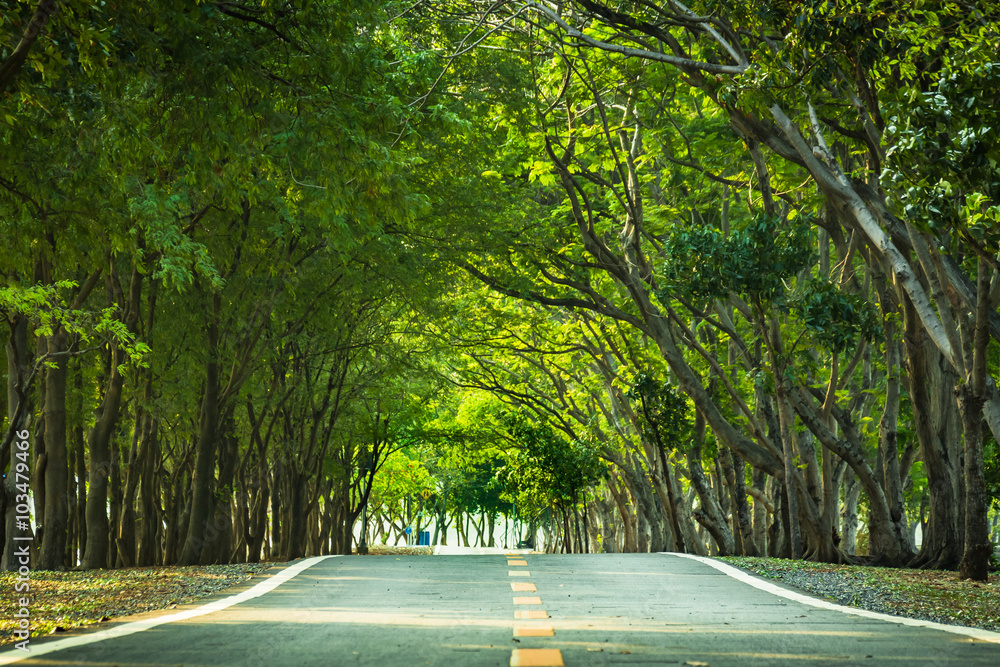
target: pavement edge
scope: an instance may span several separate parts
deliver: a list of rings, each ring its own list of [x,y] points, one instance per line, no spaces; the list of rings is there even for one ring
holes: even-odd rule
[[[729,565],[707,557],[671,552],[661,552],[665,554],[698,561],[748,585],[783,598],[820,608],[872,619],[910,626],[934,629],[965,636],[982,641],[1000,644],[1000,633],[972,627],[948,625],[931,621],[887,614],[841,605],[812,597],[790,590]]]
[[[0,665],[6,665],[36,658],[54,652],[133,634],[169,623],[193,618],[215,612],[261,596],[275,589],[298,574],[318,563],[339,556],[327,555],[309,558],[294,562],[267,578],[239,593],[211,601],[198,607],[170,614],[128,622],[94,632],[89,632],[75,636],[48,642],[37,646],[26,652],[14,649],[0,653]]]

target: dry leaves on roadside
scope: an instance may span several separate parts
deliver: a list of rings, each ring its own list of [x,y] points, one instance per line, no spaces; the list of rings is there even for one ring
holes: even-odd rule
[[[949,571],[824,564],[784,559],[730,557],[719,559],[751,572],[834,600],[840,604],[907,617],[1000,631],[1000,574],[991,574],[989,583],[960,581],[956,572]]]
[[[113,570],[51,572],[47,571],[31,571],[30,593],[31,635],[36,636],[148,611],[184,604],[216,593],[245,581],[274,565],[269,563],[181,567],[150,567]],[[14,591],[17,573],[0,573],[0,604],[6,609],[13,609],[16,601],[25,594]],[[11,613],[0,618],[0,645],[12,643],[15,623]]]

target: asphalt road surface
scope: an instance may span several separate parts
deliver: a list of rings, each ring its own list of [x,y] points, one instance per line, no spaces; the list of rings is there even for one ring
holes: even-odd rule
[[[269,580],[272,591],[251,588],[235,601],[229,598],[179,616],[177,611],[144,616],[142,622],[55,640],[33,639],[31,654],[9,649],[0,654],[0,665],[24,655],[18,665],[185,666],[244,666],[291,667],[355,665],[525,666],[630,664],[710,666],[791,665],[1000,666],[1000,636],[984,633],[974,637],[873,619],[806,604],[756,588],[699,560],[664,554],[592,555],[526,555],[518,558],[499,555],[406,557],[402,556],[334,557],[301,562]]]

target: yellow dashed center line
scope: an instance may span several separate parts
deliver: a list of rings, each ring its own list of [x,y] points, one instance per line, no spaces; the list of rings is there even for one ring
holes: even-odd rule
[[[515,626],[513,634],[514,637],[543,637],[554,636],[554,631],[552,626]]]
[[[510,667],[563,667],[564,663],[560,649],[544,648],[519,648],[511,650]],[[554,637],[554,628],[550,625],[536,625],[514,624],[513,633],[514,638],[547,637]],[[522,620],[549,619],[549,614],[544,610],[515,610],[514,619]],[[536,596],[515,596],[512,601],[516,605],[542,605],[541,598]],[[537,592],[535,584],[526,582],[511,582],[512,592]],[[519,554],[516,558],[508,557],[508,567],[527,567],[527,560]],[[529,570],[512,570],[507,571],[510,577],[530,577]]]
[[[564,665],[560,649],[513,649],[510,664],[511,667],[563,667]]]
[[[542,603],[540,597],[534,596],[514,596],[513,599],[513,604],[518,605],[541,605]]]

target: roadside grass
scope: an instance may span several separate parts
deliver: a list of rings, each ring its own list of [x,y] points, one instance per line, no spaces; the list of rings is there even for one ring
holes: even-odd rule
[[[0,646],[15,643],[14,630],[18,625],[13,613],[20,609],[19,598],[29,597],[30,631],[32,638],[147,611],[171,608],[203,598],[245,581],[270,567],[270,563],[184,567],[150,567],[115,570],[78,571],[31,571],[30,576],[30,593],[15,591],[17,573],[0,572],[0,607],[5,611],[0,617]]]
[[[960,581],[956,572],[829,564],[771,558],[723,557],[718,559],[754,574],[799,588],[844,605],[914,618],[1000,631],[1000,574],[991,574],[989,583]]]

